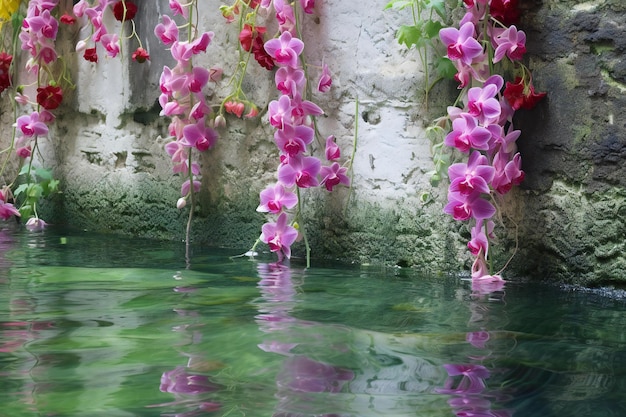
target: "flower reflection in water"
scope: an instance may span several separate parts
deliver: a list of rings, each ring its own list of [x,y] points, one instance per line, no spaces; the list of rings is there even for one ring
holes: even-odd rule
[[[281,341],[271,338],[258,346],[263,350],[287,356],[276,378],[277,388],[276,396],[279,400],[272,417],[296,417],[312,415],[293,411],[293,405],[298,404],[298,410],[306,409],[306,404],[317,402],[307,396],[321,393],[336,394],[342,392],[354,378],[354,374],[351,370],[316,360],[306,355],[293,352],[300,344]],[[295,303],[296,287],[292,279],[290,268],[279,264],[269,264],[259,263],[258,272],[261,279],[258,283],[263,302],[259,308],[259,314],[255,317],[261,331],[269,335],[282,333],[282,337],[295,327],[314,327],[315,323],[296,319],[290,315]],[[315,416],[326,417],[338,416],[338,414],[319,414]]]
[[[506,395],[496,390],[490,390],[487,381],[493,373],[486,365],[494,358],[493,352],[489,350],[488,344],[491,338],[491,333],[484,328],[489,318],[489,302],[502,302],[504,282],[498,280],[486,281],[473,281],[470,305],[471,314],[469,322],[469,327],[480,326],[478,330],[466,332],[466,341],[474,348],[479,350],[481,354],[467,355],[470,362],[458,364],[447,364],[443,365],[448,375],[443,387],[434,389],[437,393],[450,395],[448,402],[457,417],[512,417],[512,411],[507,409],[494,409],[494,404],[507,399]]]
[[[195,355],[182,352],[182,355],[189,358],[186,366],[178,366],[173,369],[162,374],[159,388],[161,392],[174,394],[176,400],[172,402],[151,405],[150,408],[159,407],[183,406],[190,410],[179,413],[162,413],[161,416],[186,417],[192,417],[202,415],[206,413],[220,410],[222,405],[207,398],[224,387],[212,382],[209,377],[196,372],[195,368],[201,367],[202,359]],[[175,326],[172,331],[190,333],[188,340],[191,345],[200,343],[202,339],[202,333],[194,329],[193,325]],[[179,316],[197,319],[201,316],[196,311],[181,309],[174,310]],[[176,286],[173,291],[184,296],[196,292],[196,287]],[[181,278],[174,275],[175,280]]]

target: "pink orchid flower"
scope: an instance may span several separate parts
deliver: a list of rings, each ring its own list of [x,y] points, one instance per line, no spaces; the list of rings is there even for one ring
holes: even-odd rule
[[[85,0],[79,0],[73,7],[73,14],[77,17],[81,18],[84,14],[89,5],[87,1]]]
[[[35,33],[37,37],[43,37],[54,40],[56,38],[58,30],[58,21],[51,15],[49,10],[45,10],[40,14],[35,16],[27,17],[24,21],[23,25],[30,30]]]
[[[168,15],[162,15],[162,23],[157,24],[154,30],[155,35],[160,39],[163,44],[167,45],[171,45],[178,40],[179,35],[179,31],[175,21],[173,21]]]
[[[36,217],[30,217],[24,226],[30,231],[40,231],[45,229],[48,225],[45,221]]]
[[[101,36],[101,42],[110,57],[114,58],[119,54],[120,50],[119,38],[117,34],[112,34],[108,33]]]
[[[208,83],[210,74],[208,70],[202,67],[195,67],[192,69],[192,73],[189,78],[189,90],[194,93],[198,93],[201,92],[202,88]]]
[[[293,98],[291,102],[292,108],[291,112],[294,124],[306,124],[308,116],[319,116],[324,114],[323,110],[319,106],[312,102],[307,100],[302,100],[301,94],[296,94]]]
[[[291,115],[292,111],[291,98],[287,95],[283,94],[278,100],[274,100],[269,103],[268,108],[268,115],[270,124],[277,129],[283,129],[286,125],[290,125],[293,123]]]
[[[18,216],[19,218],[20,214],[19,211],[10,203],[5,203],[4,201],[0,200],[0,216],[3,220],[7,220],[13,216]]]
[[[350,185],[350,178],[346,174],[348,168],[340,166],[338,162],[334,162],[330,167],[326,166],[322,166],[320,170],[320,176],[323,178],[320,184],[324,185],[328,191],[332,191],[334,186],[341,184],[348,186]]]
[[[217,134],[215,130],[207,126],[206,126],[204,118],[198,120],[195,124],[188,124],[183,129],[183,140],[181,141],[184,145],[195,148],[202,152],[205,151],[214,145],[217,140]]]
[[[478,220],[491,218],[495,214],[496,210],[494,206],[488,201],[481,197],[481,195],[478,191],[468,195],[463,195],[457,192],[448,192],[448,203],[444,208],[444,212],[453,216],[454,220],[463,221],[473,218]]]
[[[279,38],[275,38],[267,41],[264,45],[266,51],[274,60],[279,66],[288,66],[294,68],[298,68],[298,58],[304,47],[304,43],[299,39],[292,36],[290,32],[284,31]]]
[[[191,184],[190,180],[186,180],[181,186],[181,196],[186,196],[190,193],[191,189]],[[196,193],[200,191],[201,184],[200,181],[194,179],[193,182],[193,192]]]
[[[275,78],[275,83],[278,90],[283,94],[293,97],[301,93],[306,82],[304,72],[302,69],[289,67],[281,67],[276,71]]]
[[[490,165],[486,156],[482,155],[479,151],[473,151],[470,156],[467,163],[460,163],[452,164],[448,169],[448,173],[451,183],[449,189],[453,192],[459,192],[460,194],[467,195],[475,192],[486,193],[490,193],[489,185],[495,174],[495,168]]]
[[[458,29],[451,27],[441,29],[439,33],[441,39],[447,48],[447,57],[453,61],[460,61],[467,65],[471,65],[472,61],[483,53],[483,49],[479,42],[474,38],[475,30],[474,24],[471,22],[466,22]]]
[[[323,64],[322,68],[322,72],[319,79],[317,88],[319,92],[328,92],[330,89],[332,84],[332,80],[328,66],[329,65]]]
[[[327,137],[325,145],[325,154],[327,161],[333,161],[339,159],[341,155],[339,146],[336,144],[334,134]]]
[[[521,60],[526,52],[525,42],[526,44],[526,34],[522,31],[518,31],[515,25],[511,25],[508,29],[503,30],[493,38],[496,47],[494,55],[493,62],[496,63],[503,59],[506,56],[513,61]]]
[[[480,123],[484,126],[490,123],[497,122],[500,116],[501,110],[499,99],[495,98],[499,90],[495,84],[488,84],[483,87],[474,87],[469,89],[467,95],[468,102],[467,104],[470,115],[477,118]]]
[[[526,174],[521,169],[521,155],[517,152],[511,160],[509,160],[504,152],[500,151],[495,154],[493,161],[493,165],[496,171],[492,182],[492,186],[495,191],[500,194],[505,194],[509,192],[513,185],[519,185],[523,180]]]
[[[280,213],[283,208],[290,209],[296,206],[298,200],[296,194],[287,190],[282,184],[278,183],[276,185],[268,187],[260,192],[260,205],[255,209],[259,212],[268,212],[276,214]]]
[[[284,33],[285,32],[293,32],[295,28],[295,17],[294,12],[291,6],[283,0],[274,0],[273,5],[276,12],[275,17],[279,24],[279,31]]]
[[[491,137],[490,131],[480,125],[479,127],[476,119],[468,114],[464,113],[454,120],[452,125],[453,129],[444,139],[444,143],[448,146],[455,147],[460,151],[467,154],[471,148],[482,150],[489,150],[489,140]]]
[[[471,230],[471,239],[467,245],[470,251],[474,256],[478,256],[482,252],[486,256],[488,253],[488,248],[489,242],[487,237],[494,238],[494,234],[493,236],[494,222],[489,220],[486,224],[487,231],[485,231],[485,224],[483,220],[477,220],[475,226]]]
[[[314,130],[310,127],[301,125],[295,126],[285,124],[282,129],[275,132],[274,137],[276,144],[281,151],[292,157],[302,153],[306,152],[306,147],[313,141],[314,135]]]
[[[35,111],[29,115],[24,115],[17,118],[16,122],[16,126],[19,131],[25,136],[29,137],[36,136],[43,136],[48,134],[48,128],[46,124],[40,120],[40,114]]]
[[[184,19],[188,19],[189,15],[188,8],[188,4],[182,5],[179,0],[169,0],[169,6],[172,11],[174,15],[182,15]]]
[[[311,14],[313,13],[313,9],[315,5],[315,0],[300,0],[300,3],[302,8],[307,14]]]
[[[262,226],[262,233],[260,237],[261,241],[269,245],[270,251],[276,252],[279,258],[279,262],[283,260],[283,256],[289,259],[291,256],[291,246],[295,241],[298,235],[297,229],[287,224],[287,216],[285,213],[281,213],[278,217],[276,223],[267,223]]]
[[[292,187],[294,184],[301,188],[306,188],[315,187],[319,185],[317,178],[318,173],[320,172],[321,162],[318,158],[307,156],[302,156],[300,155],[296,157],[290,157],[288,163],[281,165],[278,170],[278,181],[287,187]]]

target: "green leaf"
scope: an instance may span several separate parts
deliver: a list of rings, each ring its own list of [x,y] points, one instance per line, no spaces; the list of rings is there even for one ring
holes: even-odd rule
[[[51,170],[49,170],[42,168],[36,168],[35,171],[36,175],[42,179],[45,180],[52,180],[53,178],[53,176]]]
[[[418,47],[423,46],[424,42],[421,29],[416,26],[401,25],[396,35],[397,39],[400,44],[405,44],[409,49],[412,45]]]
[[[423,32],[426,36],[428,39],[438,38],[439,34],[439,32],[443,27],[443,26],[440,22],[431,20],[426,20],[423,28]]]
[[[444,20],[446,20],[446,13],[445,0],[429,0],[429,6]]]
[[[392,0],[384,7],[384,11],[391,8],[396,10],[400,10],[410,6],[414,4],[416,2],[413,0]]]
[[[445,57],[441,57],[437,59],[435,66],[438,73],[441,77],[448,79],[453,79],[457,72],[456,68],[453,64],[451,60]]]
[[[13,193],[14,196],[17,197],[28,189],[28,184],[22,184],[18,186]]]
[[[27,204],[25,204],[19,208],[19,211],[22,218],[26,219],[31,217],[32,213],[32,206]]]
[[[31,184],[28,190],[27,194],[27,198],[37,200],[41,196],[43,192],[43,188],[41,185],[37,184]]]
[[[18,176],[20,175],[24,175],[28,173],[29,173],[30,169],[30,165],[28,164],[26,164],[22,166],[18,174]]]
[[[55,192],[58,190],[59,180],[57,180],[51,179],[48,185],[48,192],[51,193]]]

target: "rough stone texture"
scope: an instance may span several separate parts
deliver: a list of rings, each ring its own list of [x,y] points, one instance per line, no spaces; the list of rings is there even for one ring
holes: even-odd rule
[[[523,187],[526,191],[516,201],[523,216],[519,218],[521,251],[515,262],[518,271],[538,277],[590,284],[605,284],[625,281],[626,197],[626,75],[623,60],[626,44],[623,34],[626,27],[626,3],[619,1],[598,1],[588,2],[572,1],[546,2],[538,7],[529,7],[522,23],[528,34],[528,44],[535,83],[540,90],[548,92],[548,97],[535,110],[519,115],[518,124],[523,132],[519,145],[527,175]]]
[[[626,219],[626,106],[626,66],[623,61],[625,49],[626,4],[619,0],[538,0],[526,2],[520,27],[528,33],[528,61],[537,89],[549,95],[535,110],[518,113],[516,124],[523,132],[519,145],[527,177],[523,187],[499,202],[504,212],[499,224],[496,264],[503,265],[518,248],[508,274],[589,284],[624,282]],[[315,257],[412,266],[430,272],[468,271],[466,244],[469,234],[465,226],[453,222],[441,212],[445,199],[445,186],[431,187],[426,173],[432,170],[431,153],[423,128],[434,115],[443,114],[454,96],[454,85],[439,84],[426,111],[422,93],[422,75],[416,52],[399,46],[393,36],[397,27],[411,18],[395,11],[382,11],[388,0],[372,1],[355,13],[354,3],[336,0],[317,1],[315,16],[305,16],[303,35],[310,76],[314,79],[324,61],[333,73],[333,89],[326,95],[314,93],[313,98],[327,113],[317,121],[322,137],[334,133],[347,157],[354,142],[353,187],[330,194],[321,189],[303,192],[307,230]],[[171,175],[171,163],[162,146],[167,142],[167,121],[158,116],[158,78],[163,65],[172,65],[172,59],[151,33],[156,17],[168,11],[167,0],[141,2],[137,27],[152,60],[142,65],[130,61],[130,52],[121,60],[102,59],[96,67],[74,55],[75,96],[59,115],[53,139],[42,144],[42,156],[63,180],[64,197],[50,214],[52,220],[88,229],[183,240],[186,215],[173,207],[179,195],[180,179]],[[194,225],[194,241],[246,249],[254,242],[266,217],[255,212],[259,191],[274,182],[278,155],[265,112],[268,102],[277,98],[272,74],[252,63],[244,84],[245,93],[263,109],[258,120],[229,119],[217,146],[203,156],[203,188]],[[217,32],[207,54],[196,61],[207,67],[222,66],[226,81],[231,75],[236,55],[237,27],[225,25],[215,3],[201,9],[200,29]],[[229,91],[223,85],[207,90],[208,99],[217,104]],[[65,34],[68,47],[82,34]],[[302,244],[294,246],[296,255],[302,255]],[[136,45],[125,45],[127,53]]]

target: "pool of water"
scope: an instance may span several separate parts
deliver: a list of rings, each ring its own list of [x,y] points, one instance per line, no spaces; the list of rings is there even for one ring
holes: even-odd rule
[[[541,417],[573,415],[589,417],[625,416],[626,408],[626,300],[577,289],[511,282],[500,292],[476,291],[463,279],[424,276],[412,270],[375,267],[315,264],[307,270],[295,259],[290,267],[275,266],[270,256],[253,259],[237,257],[238,251],[194,247],[187,258],[181,242],[158,242],[53,230],[39,234],[3,229],[0,238],[0,417],[52,416],[118,417],[143,416],[250,416],[254,417],[373,416],[400,417],[408,416]]]

